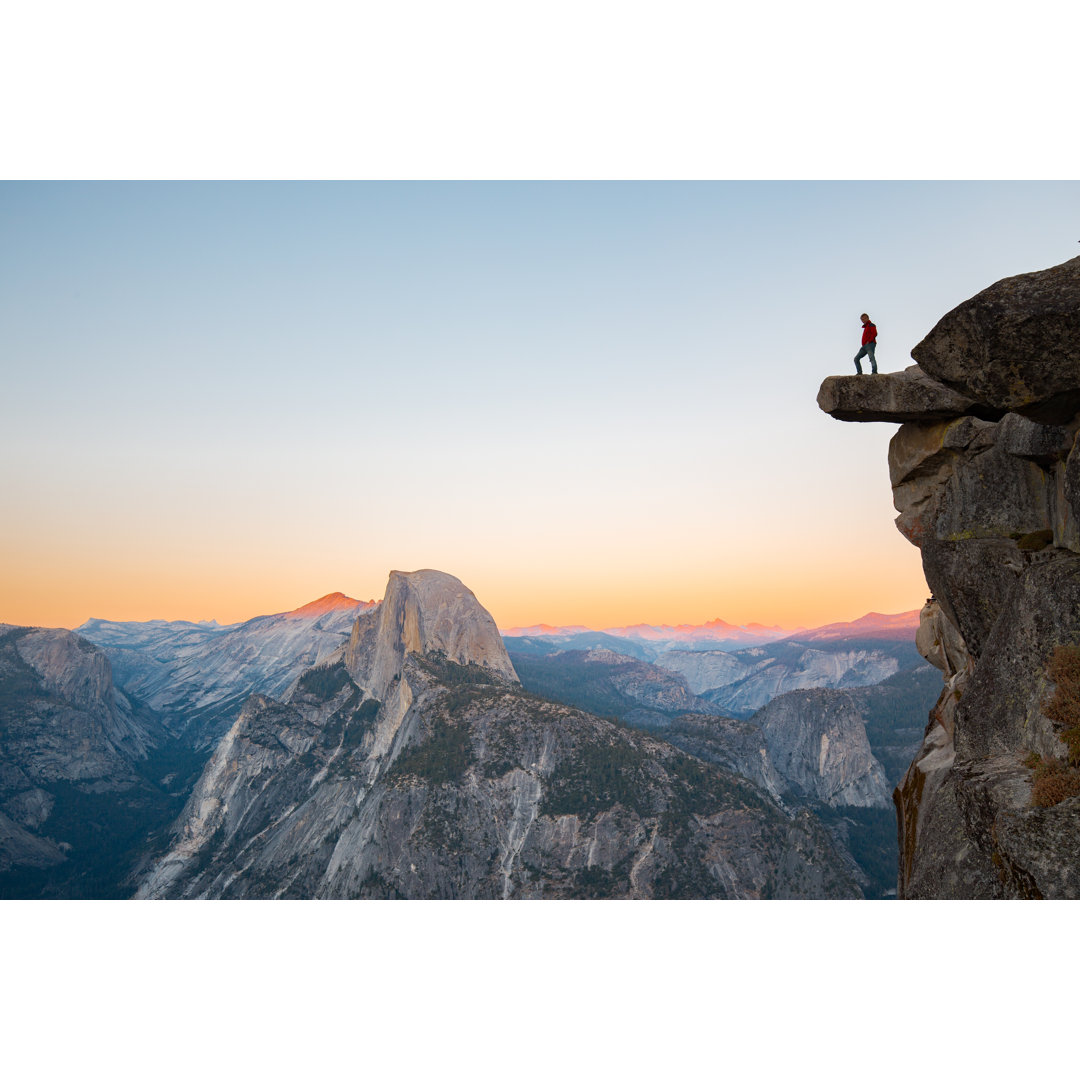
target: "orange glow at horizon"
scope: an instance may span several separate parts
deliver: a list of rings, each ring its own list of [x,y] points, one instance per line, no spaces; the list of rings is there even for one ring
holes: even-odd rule
[[[24,558],[19,576],[0,581],[0,623],[76,628],[91,617],[117,621],[214,620],[225,626],[262,615],[291,611],[335,591],[359,601],[381,600],[390,569],[436,568],[459,577],[503,629],[544,624],[555,626],[581,625],[595,629],[639,624],[699,626],[718,618],[738,627],[753,623],[792,629],[852,620],[872,611],[889,614],[920,608],[927,593],[917,550],[906,546],[887,559],[845,560],[842,569],[822,557],[780,567],[744,566],[741,573],[718,569],[704,577],[692,571],[646,574],[644,569],[626,575],[571,567],[547,568],[526,580],[506,566],[477,565],[456,567],[445,562],[402,563],[377,574],[343,574],[326,565],[292,572],[259,564],[257,559],[224,573],[220,567],[173,563],[166,572],[149,560],[105,567],[92,553],[66,558],[59,567],[45,552],[38,565]]]
[[[691,514],[693,529],[659,515],[638,522],[633,514],[570,516],[571,526],[514,502],[495,532],[457,504],[410,503],[406,513],[373,515],[359,502],[339,511],[329,502],[319,507],[332,526],[320,530],[308,515],[274,515],[263,498],[229,508],[224,491],[184,513],[162,500],[139,515],[125,513],[116,527],[119,505],[53,501],[42,506],[26,491],[17,517],[22,531],[0,536],[0,622],[74,628],[92,617],[121,621],[213,619],[223,625],[292,610],[337,590],[359,601],[381,600],[390,570],[438,569],[460,578],[503,629],[545,623],[558,626],[701,625],[717,617],[737,626],[755,622],[792,629],[852,620],[872,611],[895,613],[920,607],[927,594],[919,551],[894,530],[887,483],[875,482],[874,496],[859,503],[838,502],[835,489],[793,481],[771,489],[761,506],[729,500]]]
[[[738,582],[717,582],[706,591],[687,584],[667,590],[653,585],[617,595],[598,589],[565,590],[558,594],[552,589],[528,589],[532,596],[505,596],[497,592],[487,595],[475,590],[501,629],[546,624],[557,626],[584,625],[591,629],[636,625],[701,626],[717,618],[738,627],[756,623],[790,629],[851,621],[873,611],[887,615],[921,608],[927,595],[927,587],[916,557],[915,565],[885,577],[876,566],[872,582],[860,575],[826,587],[794,581],[749,579]]]

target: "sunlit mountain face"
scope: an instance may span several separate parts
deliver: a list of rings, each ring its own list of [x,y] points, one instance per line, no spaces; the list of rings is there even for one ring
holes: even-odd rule
[[[173,726],[201,745],[209,745],[235,720],[244,699],[253,692],[281,695],[302,671],[324,659],[347,640],[357,616],[377,606],[374,601],[359,601],[336,591],[288,612],[260,616],[234,625],[156,621],[139,623],[90,619],[78,629],[80,634],[106,651],[119,685],[160,713]]]
[[[918,609],[896,614],[869,613],[861,618],[852,622],[831,624],[811,630],[799,632],[799,637],[803,640],[819,641],[840,638],[864,637],[877,639],[910,640],[919,626],[920,613]]]
[[[376,605],[375,600],[359,601],[351,598],[340,592],[333,592],[285,614],[290,618],[309,618],[314,619],[333,612],[344,611],[350,611],[357,612],[368,609]]]

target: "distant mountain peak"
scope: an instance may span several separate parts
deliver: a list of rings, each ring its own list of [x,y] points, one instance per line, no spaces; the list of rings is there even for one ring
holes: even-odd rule
[[[317,618],[329,613],[337,611],[354,609],[358,610],[367,609],[375,605],[375,600],[359,601],[351,598],[340,592],[333,592],[291,611],[285,614],[290,618]]]
[[[826,640],[834,638],[859,637],[905,640],[914,640],[914,635],[919,626],[920,616],[919,608],[910,611],[893,614],[886,614],[871,612],[853,621],[834,623],[794,634],[802,640]]]

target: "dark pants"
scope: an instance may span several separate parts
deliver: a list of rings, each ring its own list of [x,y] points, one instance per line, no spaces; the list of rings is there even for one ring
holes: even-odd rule
[[[872,373],[876,374],[878,373],[875,356],[876,342],[869,342],[861,347],[854,360],[858,375],[863,373],[860,360],[864,356],[869,356]]]

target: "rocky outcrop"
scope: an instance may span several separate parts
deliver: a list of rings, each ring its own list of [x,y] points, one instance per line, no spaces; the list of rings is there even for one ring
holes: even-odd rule
[[[283,702],[253,696],[207,766],[177,826],[172,847],[145,877],[138,894],[144,897],[365,897],[442,898],[859,896],[858,885],[824,828],[806,811],[786,811],[753,784],[657,740],[573,708],[541,700],[521,690],[489,617],[457,579],[431,571],[392,575],[381,611],[361,617],[348,647],[298,680]]]
[[[931,377],[916,365],[901,372],[879,375],[832,376],[824,379],[817,400],[820,408],[837,419],[856,422],[883,421],[901,423],[908,421],[946,420],[966,415],[1000,416],[1002,411],[988,409],[973,398],[958,392]]]
[[[943,671],[945,686],[931,714],[923,744],[896,793],[901,848],[899,894],[906,897],[1080,897],[1076,796],[1049,807],[1032,807],[1030,754],[1061,760],[1066,747],[1043,710],[1052,690],[1046,666],[1056,647],[1080,643],[1080,448],[1080,258],[1061,266],[997,283],[947,314],[912,354],[927,375],[978,404],[950,417],[935,409],[907,418],[890,443],[889,463],[899,530],[920,548],[932,599],[924,608],[917,642],[924,656]]]

